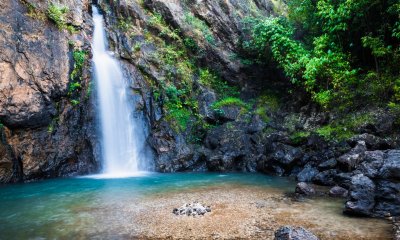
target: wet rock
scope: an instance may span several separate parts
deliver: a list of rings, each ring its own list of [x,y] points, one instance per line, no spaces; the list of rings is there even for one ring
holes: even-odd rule
[[[214,114],[214,110],[210,108],[212,107],[211,106],[216,100],[216,94],[212,91],[206,88],[204,88],[202,87],[200,91],[201,92],[198,97],[199,107],[199,113],[204,116],[205,116],[206,120],[212,121],[216,121]]]
[[[348,190],[344,188],[339,186],[336,186],[332,188],[329,191],[329,196],[334,197],[343,197],[343,198],[347,197],[348,193]]]
[[[302,171],[297,174],[297,180],[301,182],[311,182],[312,180],[319,172],[317,169],[308,165],[302,170]]]
[[[351,181],[351,185],[349,190],[349,194],[350,198],[346,203],[344,212],[348,214],[357,215],[361,215],[368,216],[372,214],[372,210],[375,204],[375,193],[376,187],[373,181],[367,177],[362,174],[358,174],[353,176]]]
[[[392,141],[388,139],[384,139],[368,133],[363,133],[365,134],[357,135],[349,139],[349,144],[353,146],[356,146],[359,141],[363,141],[366,143],[366,147],[371,150],[383,150],[393,148],[395,147],[395,143]]]
[[[382,178],[386,178],[391,179],[400,180],[400,150],[391,150],[386,153],[386,155],[383,164],[379,172],[379,176]]]
[[[296,186],[295,193],[303,195],[311,195],[315,194],[315,189],[310,185],[304,182],[299,182]]]
[[[379,176],[379,172],[383,164],[384,160],[383,160],[385,155],[383,151],[378,150],[374,151],[366,151],[364,155],[364,161],[355,168],[366,176],[370,178],[374,178]]]
[[[275,240],[318,240],[319,238],[313,234],[313,233],[301,227],[285,226],[284,226],[280,228],[275,232]]]
[[[393,239],[396,240],[400,240],[400,217],[396,217],[392,219],[393,223],[393,231],[394,235]]]
[[[210,206],[205,206],[198,202],[194,202],[192,203],[187,203],[178,208],[174,208],[173,210],[173,214],[177,215],[196,216],[202,216],[205,214],[212,211]]]
[[[283,166],[288,166],[292,164],[301,158],[303,154],[301,149],[299,148],[293,147],[289,145],[279,143],[275,145],[273,152],[271,155],[271,159],[276,162],[282,165]]]
[[[338,163],[338,164],[343,170],[351,172],[350,171],[352,170],[362,161],[364,156],[364,152],[367,150],[366,145],[364,141],[359,141],[355,147],[347,153],[341,156],[337,159]]]
[[[376,203],[374,207],[374,211],[377,215],[382,216],[388,214],[392,216],[400,216],[400,182],[393,182],[386,180],[375,180],[376,188],[375,199]]]
[[[352,176],[355,174],[351,173],[339,173],[334,177],[334,181],[341,186],[347,189],[349,189],[350,188]]]
[[[337,163],[336,159],[332,158],[319,164],[318,167],[319,170],[324,170],[331,169],[336,167]]]
[[[337,170],[335,169],[329,169],[331,170],[326,170],[319,173],[313,178],[313,181],[314,183],[326,186],[334,186],[336,183],[335,179],[337,175]]]

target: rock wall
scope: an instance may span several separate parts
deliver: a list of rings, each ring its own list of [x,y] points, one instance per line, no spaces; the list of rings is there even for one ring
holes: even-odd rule
[[[85,61],[85,66],[82,71],[79,93],[72,93],[69,88],[71,83],[70,74],[74,67],[73,50],[78,47],[90,53],[89,38],[91,31],[90,17],[88,11],[88,1],[66,1],[60,5],[69,6],[67,23],[76,26],[77,32],[71,35],[67,30],[58,29],[55,24],[46,17],[47,2],[33,1],[7,0],[0,2],[0,121],[2,125],[1,129],[0,158],[0,182],[28,181],[43,178],[82,174],[97,171],[99,166],[94,154],[98,150],[93,123],[94,117],[91,98],[86,93],[90,84],[90,61]],[[76,102],[72,102],[72,94],[76,95]]]

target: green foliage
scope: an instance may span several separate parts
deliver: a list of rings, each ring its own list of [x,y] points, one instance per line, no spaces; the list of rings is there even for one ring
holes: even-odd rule
[[[136,52],[139,52],[141,49],[142,44],[140,43],[135,43],[134,48],[133,46],[133,50]]]
[[[375,120],[371,113],[367,113],[363,114],[351,114],[332,122],[329,124],[316,129],[316,133],[321,136],[328,140],[345,140],[355,135],[357,128],[363,125],[369,124],[374,122]]]
[[[235,97],[226,97],[212,104],[212,108],[215,109],[219,109],[225,106],[237,106],[248,110],[249,108],[248,104],[247,104],[240,99]]]
[[[192,38],[190,37],[186,37],[184,40],[184,44],[186,48],[194,52],[197,52],[199,50],[199,46],[198,46],[196,41]]]
[[[307,139],[311,134],[310,132],[304,131],[298,131],[293,133],[292,133],[289,137],[292,142],[296,144],[300,144],[306,141]]]
[[[132,23],[132,19],[130,17],[126,19],[124,18],[119,18],[117,24],[117,28],[124,32],[128,32],[133,27]]]
[[[46,14],[44,14],[41,10],[37,8],[35,4],[25,0],[21,0],[21,1],[27,8],[27,16],[28,16],[35,19],[41,20],[45,20],[46,18]]]
[[[87,57],[87,55],[86,51],[82,50],[74,50],[73,52],[74,66],[73,70],[70,75],[71,80],[72,79],[77,79],[75,78],[81,79],[82,76],[81,76],[84,63]]]
[[[0,131],[4,126],[4,125],[0,120]]]
[[[73,99],[70,101],[73,106],[78,106],[76,105],[80,104],[80,101],[75,99]]]
[[[368,0],[290,0],[288,4],[288,17],[249,18],[244,21],[251,37],[249,41],[244,42],[243,47],[249,53],[257,57],[257,61],[275,61],[291,82],[296,84],[308,92],[314,101],[326,108],[335,108],[342,109],[347,108],[360,100],[360,104],[365,104],[366,100],[373,104],[377,103],[376,99],[381,96],[380,102],[389,100],[391,92],[386,91],[382,98],[382,89],[393,89],[394,85],[393,80],[398,78],[399,74],[398,63],[400,59],[399,55],[400,23],[400,4],[393,0],[382,1]],[[376,77],[371,83],[374,73]]]
[[[50,2],[47,9],[47,14],[48,18],[52,20],[60,30],[65,29],[67,29],[70,33],[74,33],[76,30],[72,25],[68,25],[67,22],[67,14],[69,13],[69,9],[67,6],[56,4],[58,3]]]
[[[199,83],[212,89],[218,94],[219,99],[231,97],[239,97],[239,92],[240,94],[238,87],[229,85],[216,74],[208,69],[199,69]]]
[[[275,112],[278,110],[279,106],[279,101],[277,96],[271,92],[266,91],[257,98],[255,104],[256,102],[256,107],[255,114],[257,114],[263,121],[267,123],[271,120],[268,114],[270,112]]]
[[[184,18],[185,22],[191,26],[194,32],[198,37],[202,37],[210,44],[214,45],[215,43],[215,39],[211,31],[206,23],[192,14],[193,13],[187,12],[189,13],[185,13]]]
[[[76,90],[81,88],[81,84],[78,82],[72,82],[69,87],[69,92],[74,92]]]

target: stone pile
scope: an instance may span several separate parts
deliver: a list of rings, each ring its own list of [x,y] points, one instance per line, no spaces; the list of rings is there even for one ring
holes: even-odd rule
[[[195,216],[201,215],[201,216],[207,213],[207,212],[211,212],[211,210],[210,206],[205,206],[198,202],[195,202],[191,203],[187,203],[178,208],[174,208],[172,212],[176,215],[180,215]]]

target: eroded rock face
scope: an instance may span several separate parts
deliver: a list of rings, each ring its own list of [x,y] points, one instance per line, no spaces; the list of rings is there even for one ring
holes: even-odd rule
[[[26,181],[44,178],[88,173],[97,171],[99,166],[94,156],[98,150],[93,123],[94,115],[90,98],[84,99],[85,92],[90,82],[89,68],[84,68],[81,85],[81,102],[76,106],[72,106],[68,94],[68,87],[70,83],[70,72],[72,68],[72,50],[68,43],[69,40],[74,41],[79,39],[83,48],[90,52],[88,35],[90,34],[90,17],[87,11],[88,2],[79,0],[64,1],[62,4],[69,6],[70,12],[67,20],[72,24],[79,25],[83,29],[74,35],[70,35],[66,30],[59,30],[52,22],[38,15],[28,15],[27,4],[33,4],[38,12],[45,13],[48,4],[40,1],[28,1],[8,0],[0,2],[0,122],[5,125],[0,131],[3,137],[0,146],[0,182]]]

